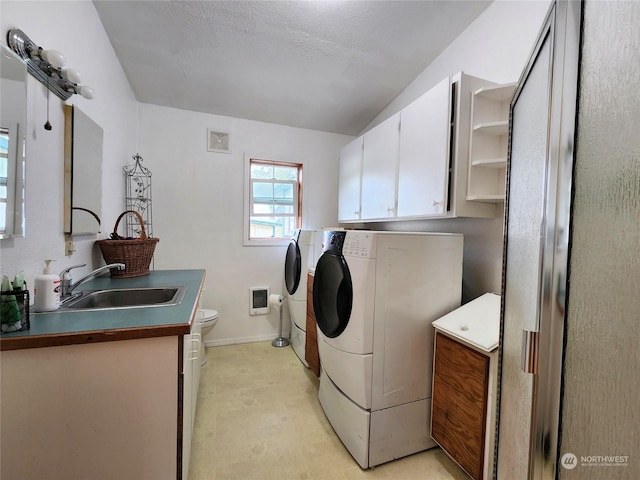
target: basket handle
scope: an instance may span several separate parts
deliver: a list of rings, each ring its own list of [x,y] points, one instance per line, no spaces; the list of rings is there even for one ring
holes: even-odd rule
[[[118,226],[120,221],[125,215],[130,213],[136,216],[141,227],[141,232],[140,239],[147,239],[147,236],[144,224],[144,221],[141,215],[137,211],[131,210],[126,210],[120,214],[116,221],[113,232],[117,235]]]

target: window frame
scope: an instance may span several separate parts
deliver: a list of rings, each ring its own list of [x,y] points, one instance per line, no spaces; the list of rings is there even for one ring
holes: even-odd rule
[[[244,211],[243,242],[243,246],[281,246],[288,245],[291,237],[262,238],[251,238],[251,216],[255,217],[252,212],[253,203],[253,191],[252,187],[255,182],[251,177],[251,166],[254,164],[262,164],[272,166],[277,166],[292,167],[297,169],[297,181],[294,187],[294,215],[279,215],[294,218],[297,225],[295,228],[302,228],[303,172],[303,163],[269,159],[262,156],[251,155],[245,154],[245,173],[244,177],[245,191],[244,197],[245,205]],[[281,183],[285,184],[294,183],[291,181],[268,181],[264,183]],[[279,216],[273,214],[265,215],[266,216]],[[297,190],[297,199],[295,196]]]
[[[9,146],[6,151],[0,151],[0,159],[2,159],[6,173],[4,176],[0,176],[0,187],[4,187],[4,192],[0,197],[0,211],[2,211],[5,216],[4,220],[0,226],[0,236],[7,234],[7,224],[12,220],[5,217],[9,214],[10,208],[6,208],[9,206],[9,187],[8,183],[9,173]],[[9,129],[0,126],[0,135],[6,136],[7,146],[9,143]]]

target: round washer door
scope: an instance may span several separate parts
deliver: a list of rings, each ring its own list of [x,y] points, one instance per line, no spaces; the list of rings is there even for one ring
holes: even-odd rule
[[[313,287],[313,303],[317,324],[323,334],[329,338],[334,338],[340,335],[347,326],[351,313],[353,298],[353,292],[350,272],[343,256],[325,252],[320,258],[316,266]]]
[[[286,288],[289,294],[292,295],[297,291],[299,285],[301,272],[301,256],[298,244],[294,239],[289,244],[287,249],[285,261],[285,280]]]

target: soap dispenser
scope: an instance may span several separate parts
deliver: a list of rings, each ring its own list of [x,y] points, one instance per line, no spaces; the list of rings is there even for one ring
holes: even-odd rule
[[[45,260],[46,265],[42,275],[36,276],[34,283],[35,299],[35,312],[43,312],[54,311],[58,309],[60,304],[60,279],[58,275],[51,272],[50,264],[53,260]]]

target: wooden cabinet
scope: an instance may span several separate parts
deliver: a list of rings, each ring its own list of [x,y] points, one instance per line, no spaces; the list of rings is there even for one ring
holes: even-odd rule
[[[320,375],[320,361],[318,348],[317,327],[313,304],[313,287],[314,275],[309,272],[307,283],[307,296],[306,319],[305,359],[311,370],[318,378]]]
[[[446,215],[449,173],[451,98],[451,81],[449,76],[400,112],[400,128],[397,197],[397,217],[418,217],[441,216]]]
[[[400,114],[395,114],[364,134],[363,141],[362,181],[361,198],[361,219],[377,219],[394,218],[396,214],[396,194],[399,142]]]
[[[486,87],[479,89],[473,93],[472,107],[472,119],[470,133],[469,164],[467,195],[467,200],[494,203],[503,203],[505,196],[505,178],[508,148],[509,105],[515,91],[515,84]]]
[[[360,219],[361,207],[361,186],[362,166],[363,144],[363,137],[359,137],[342,148],[340,155],[339,176],[339,197],[338,218],[340,222],[356,221]]]
[[[497,366],[497,356],[499,340],[500,295],[487,293],[434,321],[435,333],[431,436],[453,460],[457,463],[474,479],[491,479],[493,467],[493,454],[495,439],[495,413]]]
[[[437,331],[435,345],[432,410],[432,437],[473,479],[482,479],[485,453],[485,435],[488,393],[489,358],[474,350],[442,334]]]

